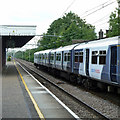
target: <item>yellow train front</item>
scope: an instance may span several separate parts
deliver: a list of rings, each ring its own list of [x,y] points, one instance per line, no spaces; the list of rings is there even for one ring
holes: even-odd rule
[[[7,59],[7,61],[11,61],[11,56],[8,56]]]

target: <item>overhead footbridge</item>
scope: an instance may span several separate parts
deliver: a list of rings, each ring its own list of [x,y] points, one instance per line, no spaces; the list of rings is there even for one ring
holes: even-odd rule
[[[0,28],[0,71],[2,71],[2,69],[6,64],[6,48],[16,48],[24,46],[27,42],[31,40],[36,34],[36,26],[16,25],[1,25]]]

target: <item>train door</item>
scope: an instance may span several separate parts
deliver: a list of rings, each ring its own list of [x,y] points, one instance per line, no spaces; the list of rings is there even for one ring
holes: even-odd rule
[[[89,49],[86,49],[86,75],[89,76]]]
[[[62,69],[63,71],[63,66],[64,56],[64,52],[63,51],[61,52],[62,56],[61,54],[62,60],[61,58],[62,62],[61,60]]]
[[[116,82],[117,82],[117,46],[112,46],[111,49],[111,60],[110,69],[110,73],[111,81]]]

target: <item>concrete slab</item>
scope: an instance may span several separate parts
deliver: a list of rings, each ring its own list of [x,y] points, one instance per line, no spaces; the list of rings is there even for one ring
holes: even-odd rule
[[[22,83],[18,73],[13,62],[8,62],[7,65],[6,69],[3,71],[2,84],[2,102],[3,100],[2,105],[2,118],[38,118],[38,115],[25,89]]]
[[[52,118],[56,119],[54,118],[63,118],[72,119],[72,120],[76,118],[69,112],[68,112],[69,110],[64,107],[63,106],[63,105],[58,102],[50,93],[49,91],[45,89],[46,88],[41,85],[29,74],[29,75],[28,77],[28,72],[24,73],[26,72],[17,64],[17,66],[20,72],[23,76],[23,78],[27,86],[36,102],[40,110],[46,119],[47,118],[52,119]]]

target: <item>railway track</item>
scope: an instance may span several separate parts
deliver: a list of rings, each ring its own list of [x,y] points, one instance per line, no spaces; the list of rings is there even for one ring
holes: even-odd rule
[[[48,78],[38,72],[36,72],[35,68],[34,68],[31,66],[23,64],[24,63],[19,61],[20,63],[21,64],[25,67],[31,71],[35,74],[39,76],[51,85],[55,87],[61,91],[66,95],[68,96],[73,100],[84,107],[85,108],[90,112],[98,117],[98,118],[106,120],[110,120],[110,118],[109,118],[97,110],[93,107],[92,107],[83,101],[79,99],[75,96],[64,89],[57,84],[53,82]]]

